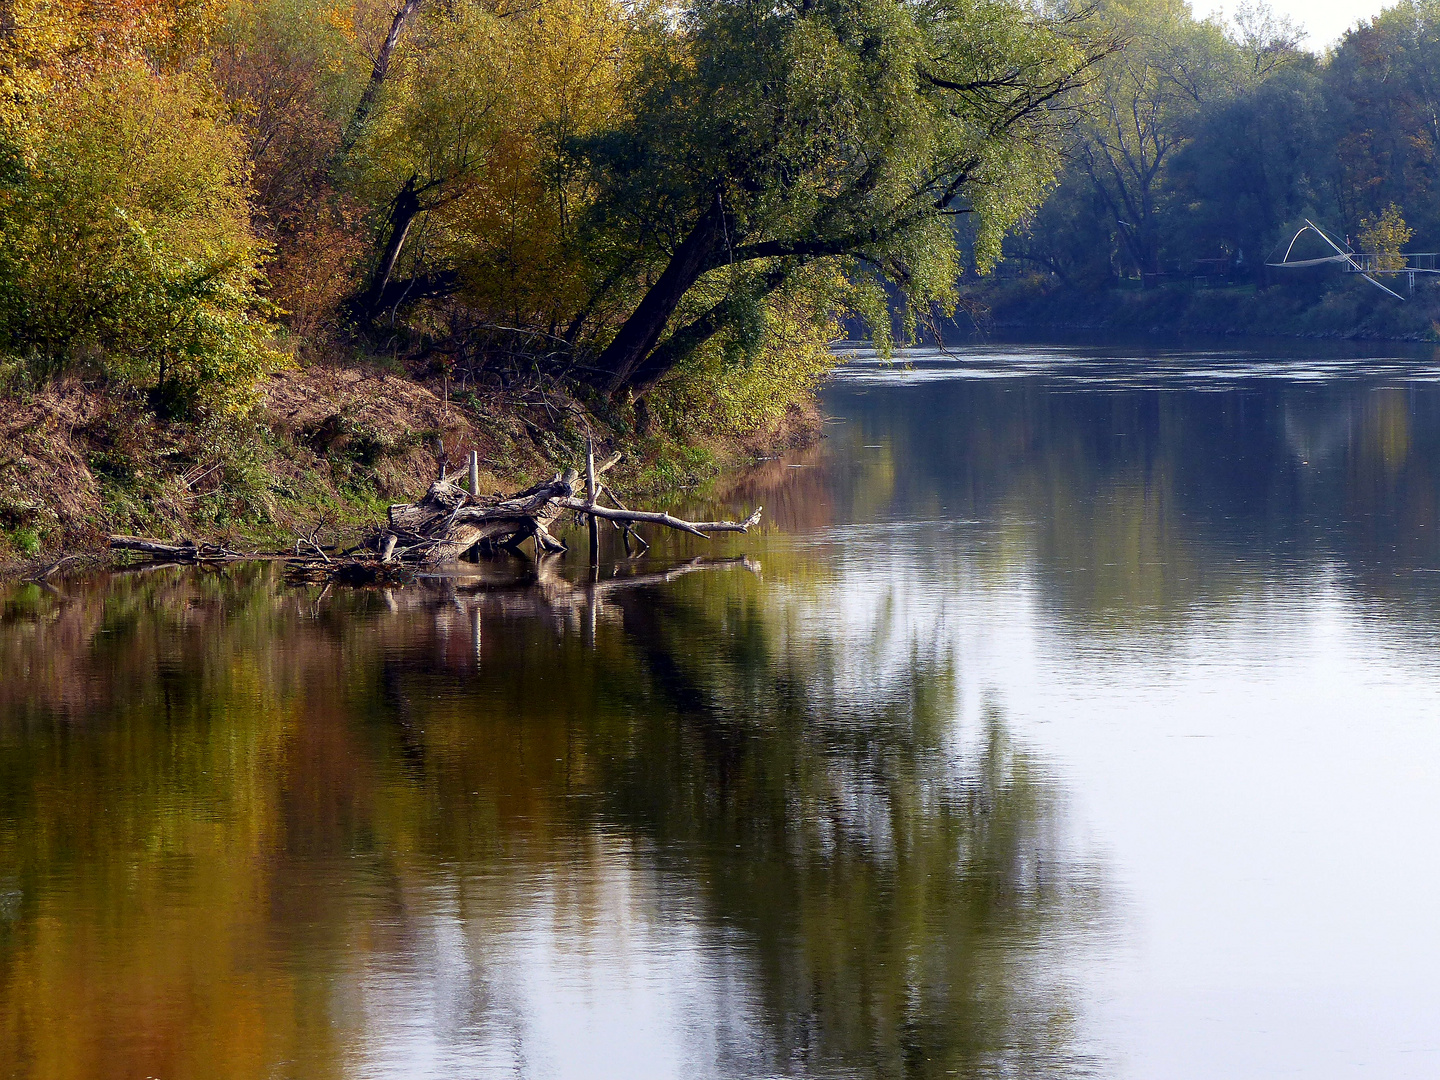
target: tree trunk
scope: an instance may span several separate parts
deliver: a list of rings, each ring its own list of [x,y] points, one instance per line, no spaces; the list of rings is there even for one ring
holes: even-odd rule
[[[647,392],[657,383],[678,363],[727,324],[736,306],[736,297],[728,295],[690,323],[673,330],[669,337],[651,349],[631,374],[627,384],[636,397]],[[764,298],[781,285],[789,275],[788,269],[781,267],[766,274],[752,298]]]
[[[611,397],[627,386],[632,376],[655,346],[684,295],[704,273],[718,265],[726,231],[723,206],[717,193],[708,209],[677,249],[663,272],[598,360],[597,365],[607,376],[603,389]]]
[[[362,301],[365,319],[373,319],[377,314],[409,230],[422,208],[415,190],[416,177],[412,176],[397,194],[388,219],[388,233],[370,284]]]
[[[388,68],[395,48],[406,23],[418,8],[423,0],[405,0],[392,18],[392,24],[377,54],[369,81],[353,113],[342,134],[337,160],[343,160],[349,153],[361,134],[373,108],[380,89],[388,73]]]

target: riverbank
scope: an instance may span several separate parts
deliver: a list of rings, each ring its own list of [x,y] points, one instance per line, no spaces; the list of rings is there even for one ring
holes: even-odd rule
[[[280,371],[267,380],[249,416],[166,422],[149,411],[141,397],[70,380],[32,394],[0,398],[0,577],[30,574],[64,556],[97,553],[112,532],[216,540],[233,547],[284,544],[318,529],[321,538],[347,539],[383,517],[389,504],[422,494],[442,464],[457,471],[473,449],[480,454],[482,490],[515,490],[577,462],[589,430],[605,452],[626,452],[610,480],[623,496],[685,487],[779,449],[802,445],[819,436],[820,414],[813,402],[788,407],[777,422],[748,433],[679,438],[664,430],[634,431],[612,418],[601,418],[561,387],[532,385],[475,392],[377,367],[319,365]]]
[[[1263,289],[1253,285],[1200,288],[1186,281],[1143,290],[1136,288],[1096,290],[1079,289],[1042,275],[969,286],[962,295],[981,323],[995,328],[1279,336],[1350,340],[1440,341],[1440,282],[1422,278],[1414,295],[1398,301],[1357,276],[1333,275],[1283,282]],[[1407,292],[1402,278],[1389,282],[1398,292]]]

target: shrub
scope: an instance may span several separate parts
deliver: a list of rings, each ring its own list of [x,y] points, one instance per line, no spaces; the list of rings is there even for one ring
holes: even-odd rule
[[[836,313],[854,310],[863,291],[855,289],[836,266],[818,263],[798,274],[789,285],[752,304],[750,311],[729,330],[710,339],[688,356],[650,396],[652,412],[665,428],[683,440],[713,436],[741,436],[774,427],[791,405],[807,400],[818,382],[838,362],[829,345],[843,334]]]
[[[1406,223],[1398,206],[1392,202],[1379,216],[1361,218],[1358,237],[1362,250],[1376,254],[1374,270],[1383,273],[1394,273],[1404,269],[1406,260],[1401,253],[1404,246],[1412,239],[1414,232]]]
[[[20,527],[10,533],[11,542],[22,554],[32,557],[38,555],[41,549],[41,541],[38,533],[34,528]]]
[[[0,349],[22,360],[38,382],[85,364],[149,393],[155,406],[171,414],[199,405],[228,412],[243,408],[258,377],[272,364],[267,325],[257,313],[257,266],[264,250],[251,231],[245,191],[244,147],[222,120],[218,104],[203,81],[185,74],[162,76],[133,64],[115,67],[53,92],[40,106],[24,142],[0,182]]]

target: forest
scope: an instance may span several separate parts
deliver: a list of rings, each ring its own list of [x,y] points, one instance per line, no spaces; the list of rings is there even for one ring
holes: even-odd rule
[[[1303,28],[1260,7],[1241,5],[1233,22],[1198,17],[1182,3],[1106,4],[1099,13],[1126,46],[1101,63],[1092,102],[1054,191],[1040,211],[1005,242],[1010,273],[1039,274],[1058,287],[1049,298],[1159,285],[1274,289],[1283,295],[1298,292],[1313,303],[1340,292],[1399,311],[1380,291],[1332,271],[1311,275],[1273,268],[1307,218],[1353,249],[1382,255],[1440,249],[1440,212],[1436,156],[1440,139],[1440,4],[1405,1],[1354,28],[1322,56],[1302,48]],[[1292,261],[1333,254],[1312,232],[1296,243]]]
[[[0,209],[0,340],[16,377],[36,383],[86,369],[144,390],[160,412],[243,408],[247,391],[273,364],[387,355],[417,373],[471,379],[506,366],[558,374],[620,408],[680,373],[668,401],[751,423],[767,401],[823,370],[841,312],[865,313],[885,332],[893,297],[919,312],[953,298],[959,263],[954,217],[974,216],[975,257],[993,261],[1005,232],[1036,207],[1056,171],[1067,120],[1103,43],[1089,38],[1087,20],[1006,1],[921,3],[836,0],[774,7],[732,0],[669,5],[593,0],[415,0],[326,4],[305,0],[141,0],[125,5],[16,0],[0,29],[4,173]]]
[[[1440,245],[1433,189],[1438,138],[1436,5],[1403,3],[1355,30],[1323,58],[1300,49],[1300,29],[1256,6],[1231,21],[1197,17],[1182,0],[790,0],[637,0],[7,0],[0,9],[0,397],[0,530],[23,551],[78,529],[274,523],[322,494],[344,509],[406,493],[439,458],[479,445],[498,474],[574,453],[588,429],[655,462],[678,453],[694,466],[717,440],[777,438],[799,425],[842,334],[868,334],[882,352],[977,306],[970,284],[1020,270],[1032,295],[1205,277],[1230,287],[1264,285],[1263,259],[1306,215],[1374,243]],[[56,474],[83,474],[69,494],[48,487]]]

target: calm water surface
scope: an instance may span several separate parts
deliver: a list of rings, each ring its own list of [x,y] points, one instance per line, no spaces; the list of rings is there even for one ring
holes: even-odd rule
[[[728,483],[692,511],[767,507],[765,532],[704,545],[666,536],[639,562],[607,549],[598,586],[575,557],[542,566],[510,559],[385,592],[287,588],[266,566],[207,573],[160,569],[0,589],[0,1076],[29,1078],[694,1077],[1435,1077],[1440,1068],[1440,363],[1432,351],[1301,349],[1200,351],[994,344],[887,366],[860,358],[827,389],[828,440]]]

